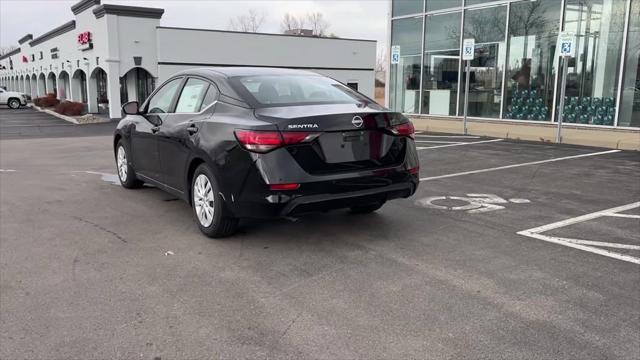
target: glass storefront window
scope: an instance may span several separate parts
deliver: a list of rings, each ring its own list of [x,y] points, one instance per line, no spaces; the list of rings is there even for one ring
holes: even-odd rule
[[[569,61],[564,114],[564,122],[613,126],[617,115],[617,126],[640,127],[640,15],[640,0],[630,0],[630,10],[625,0],[392,0],[392,13],[394,17],[426,12],[430,15],[392,20],[391,46],[400,46],[400,62],[390,65],[389,104],[392,109],[409,113],[461,116],[464,93],[465,65],[460,58],[460,39],[475,38],[475,58],[470,65],[470,87],[468,115],[473,117],[544,121],[550,121],[558,109],[554,109],[554,94],[559,95],[561,81],[556,82],[559,62],[556,50],[558,34],[562,31],[576,34],[576,56]],[[623,49],[625,20],[629,18],[629,31],[626,36],[626,49]],[[461,34],[461,21],[465,18]]]
[[[494,2],[497,0],[465,0],[465,6],[478,5],[486,3]],[[559,1],[561,0],[557,0]]]
[[[420,54],[421,51],[423,16],[411,18],[394,20],[392,24],[392,34],[391,38],[392,46],[400,46],[401,52],[401,56],[410,55],[415,55]]]
[[[419,13],[423,13],[423,8],[424,0],[394,0],[392,3],[392,16],[394,17],[413,14]]]
[[[426,10],[427,12],[431,11],[447,9],[456,8],[460,8],[462,5],[462,0],[426,0]]]
[[[460,29],[461,13],[459,12],[440,15],[429,16],[426,18],[425,37],[425,51],[445,50],[460,49]]]
[[[533,2],[512,3],[510,11],[509,30],[509,45],[507,63],[505,106],[502,118],[509,119],[540,120],[551,120],[556,69],[557,61],[555,57],[555,53],[561,10],[561,2],[554,0],[540,0]]]
[[[604,125],[614,125],[615,109],[622,46],[626,1],[604,0],[566,0],[564,31],[576,33],[576,57],[569,62],[566,90],[566,97],[563,122]]]
[[[136,79],[137,99],[141,105],[146,99],[153,91],[155,88],[155,79],[145,70],[141,68],[136,68]]]
[[[619,113],[618,126],[623,126],[640,127],[640,17],[637,15],[640,14],[640,0],[632,0],[631,5],[629,23],[629,32],[627,36],[627,44],[623,83],[622,96]]]
[[[418,17],[394,20],[392,26],[392,46],[400,46],[400,59],[398,64],[391,64],[390,69],[390,108],[396,111],[400,111],[408,113],[419,113],[419,105],[420,63],[421,60],[423,16]]]
[[[421,57],[419,56],[404,56],[400,58],[399,64],[391,65],[390,88],[390,108],[396,111],[407,113],[419,113],[419,95],[420,73],[420,67]]]
[[[423,75],[422,113],[436,115],[455,115],[459,76],[460,32],[461,12],[447,14],[427,16],[425,27],[425,41],[425,49],[423,69]]]
[[[475,56],[470,65],[470,79],[468,109],[468,115],[472,116],[492,118],[499,118],[501,105],[502,79],[504,68],[506,17],[507,10],[505,5],[465,11],[464,38],[474,38],[476,43],[475,50]],[[461,87],[461,102],[464,98],[464,87]],[[463,74],[463,80],[467,74]]]

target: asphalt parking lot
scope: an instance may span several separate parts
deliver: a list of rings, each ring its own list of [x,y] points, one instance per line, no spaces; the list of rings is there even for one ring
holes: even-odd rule
[[[389,202],[377,214],[358,216],[341,211],[309,216],[296,221],[244,222],[237,237],[216,241],[201,235],[186,204],[152,187],[131,191],[117,185],[110,137],[105,129],[62,125],[34,139],[23,126],[5,138],[6,122],[23,116],[0,109],[0,313],[0,359],[117,358],[164,359],[208,358],[377,359],[640,359],[640,153],[425,133],[418,135],[422,183],[413,198]]]
[[[81,126],[77,126],[66,121],[34,110],[29,107],[22,107],[16,110],[12,110],[5,106],[0,106],[0,139],[18,139],[52,137],[69,137],[88,136],[111,135],[116,125],[115,122],[92,124],[88,124]]]

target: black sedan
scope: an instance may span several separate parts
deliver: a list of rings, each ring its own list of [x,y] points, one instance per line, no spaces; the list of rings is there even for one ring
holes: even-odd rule
[[[419,164],[415,146],[413,124],[404,116],[380,106],[365,96],[330,78],[306,71],[266,68],[240,67],[193,69],[176,74],[161,85],[141,106],[136,101],[123,105],[124,117],[117,126],[113,142],[118,175],[124,188],[138,188],[144,183],[152,184],[187,201],[192,207],[200,230],[210,237],[230,236],[236,230],[239,218],[297,217],[305,213],[349,207],[353,213],[370,213],[380,208],[389,199],[408,197],[415,192],[419,182],[418,176]]]

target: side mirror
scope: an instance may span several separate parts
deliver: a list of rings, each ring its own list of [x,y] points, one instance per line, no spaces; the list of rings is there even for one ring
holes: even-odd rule
[[[122,106],[122,110],[124,114],[129,115],[135,115],[139,114],[139,105],[137,101],[131,101],[126,103]]]

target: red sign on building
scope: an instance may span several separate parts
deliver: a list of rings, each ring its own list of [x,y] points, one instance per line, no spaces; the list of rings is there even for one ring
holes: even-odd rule
[[[22,58],[22,62],[24,63],[28,63],[28,59],[27,57],[23,55]]]
[[[90,31],[84,31],[86,32],[82,32],[77,35],[78,48],[81,50],[85,50],[93,48],[92,47],[92,35]]]

